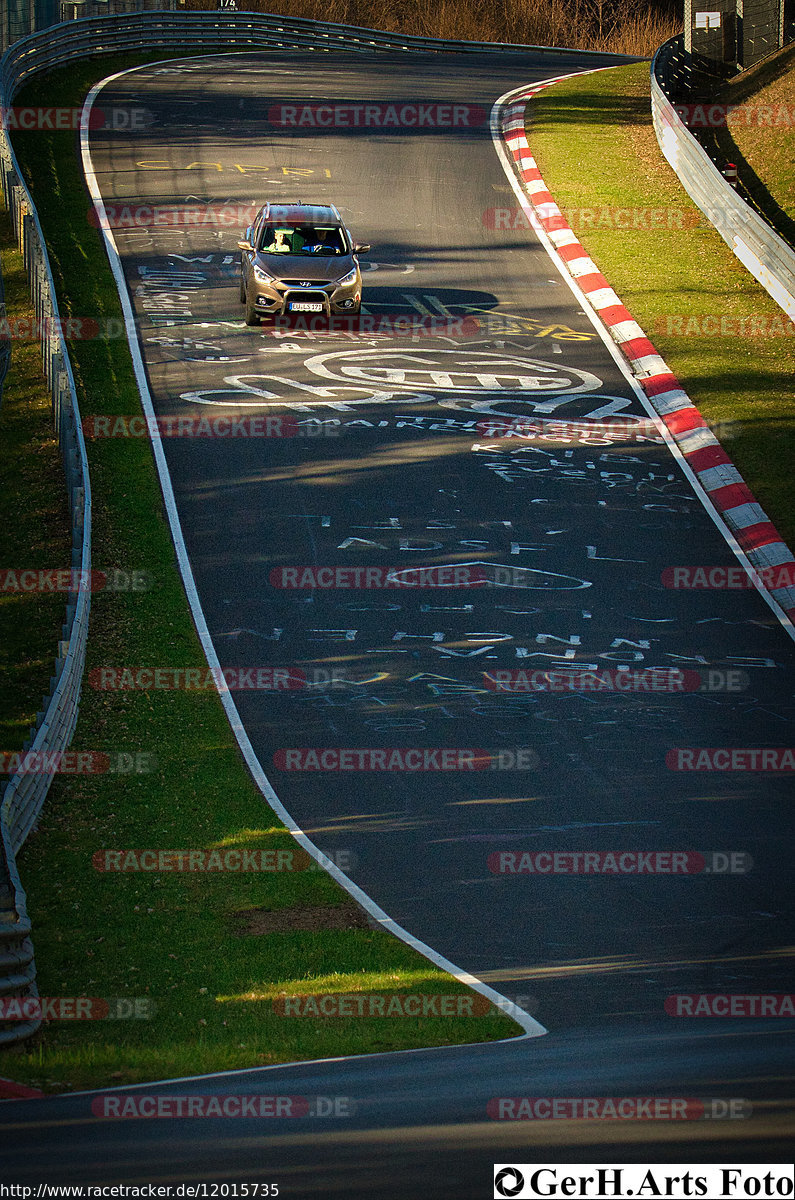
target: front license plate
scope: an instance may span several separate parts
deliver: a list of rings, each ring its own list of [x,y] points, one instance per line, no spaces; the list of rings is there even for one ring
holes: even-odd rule
[[[290,311],[299,312],[322,312],[324,309],[322,302],[290,302],[288,307]]]

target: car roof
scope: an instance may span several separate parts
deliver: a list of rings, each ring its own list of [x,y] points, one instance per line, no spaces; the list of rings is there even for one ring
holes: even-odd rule
[[[334,205],[314,205],[301,202],[265,202],[259,213],[268,221],[294,225],[302,224],[342,223],[341,215]]]

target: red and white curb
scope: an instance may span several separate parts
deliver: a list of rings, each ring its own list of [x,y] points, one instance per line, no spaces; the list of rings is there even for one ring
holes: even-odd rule
[[[20,1099],[41,1098],[45,1096],[44,1092],[15,1082],[4,1077],[0,1077],[0,1100],[13,1099]]]
[[[540,224],[551,246],[630,365],[634,375],[712,503],[740,547],[757,571],[795,562],[795,557],[772,524],[704,419],[661,356],[580,243],[545,184],[525,137],[525,111],[527,100],[560,79],[550,79],[514,94],[499,112],[500,135],[532,208],[535,226]],[[795,621],[795,585],[765,589],[790,622]]]

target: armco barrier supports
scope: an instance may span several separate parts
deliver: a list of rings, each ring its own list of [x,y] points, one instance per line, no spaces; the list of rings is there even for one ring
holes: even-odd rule
[[[12,857],[3,845],[0,849],[0,998],[13,997],[35,997],[37,993],[33,949],[30,937],[31,926],[27,913],[24,895]],[[38,1018],[25,1021],[0,1022],[0,1045],[27,1037],[40,1026]]]
[[[698,80],[694,72],[692,56],[686,47],[684,35],[680,34],[668,41],[658,50],[657,61],[658,76],[665,79],[665,93],[669,100],[674,103],[680,100],[692,102],[696,98],[698,90]]]
[[[795,321],[795,252],[767,224],[760,216],[740,199],[681,120],[668,93],[671,65],[677,62],[681,39],[673,39],[662,46],[651,64],[651,99],[654,128],[662,152],[687,192],[743,264],[789,316]]]

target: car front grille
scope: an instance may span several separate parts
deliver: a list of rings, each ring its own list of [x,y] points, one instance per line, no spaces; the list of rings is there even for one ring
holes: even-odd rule
[[[310,302],[322,301],[324,303],[328,301],[328,296],[326,292],[318,289],[314,290],[304,289],[298,290],[288,290],[285,294],[286,298],[291,301],[298,301],[302,300]]]

